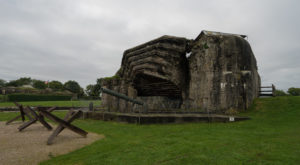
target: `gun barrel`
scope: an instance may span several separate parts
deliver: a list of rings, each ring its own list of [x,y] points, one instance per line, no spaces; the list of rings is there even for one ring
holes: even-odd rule
[[[109,89],[103,88],[100,89],[100,90],[105,93],[119,98],[122,99],[123,99],[130,102],[135,103],[133,104],[143,105],[144,103],[140,101],[136,100],[125,95],[114,91]]]

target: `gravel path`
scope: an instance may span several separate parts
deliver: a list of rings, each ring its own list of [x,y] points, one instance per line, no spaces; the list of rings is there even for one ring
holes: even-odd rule
[[[54,156],[65,154],[85,146],[99,139],[105,138],[103,137],[105,136],[93,133],[89,133],[86,139],[77,134],[67,129],[63,130],[55,139],[52,145],[47,145],[46,143],[48,138],[53,131],[49,131],[39,123],[34,124],[30,126],[21,132],[19,132],[17,128],[21,125],[21,122],[15,122],[9,125],[5,125],[5,122],[0,122],[0,165],[32,165],[37,164],[42,161],[49,159]],[[53,128],[55,129],[55,125]]]

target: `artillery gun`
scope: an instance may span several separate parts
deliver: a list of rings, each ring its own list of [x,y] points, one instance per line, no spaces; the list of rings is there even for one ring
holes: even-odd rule
[[[103,88],[101,86],[100,91],[107,94],[108,94],[112,96],[114,96],[120,99],[122,99],[126,101],[131,102],[131,103],[143,106],[144,112],[147,112],[145,104],[141,101],[131,98],[125,95],[109,89]]]

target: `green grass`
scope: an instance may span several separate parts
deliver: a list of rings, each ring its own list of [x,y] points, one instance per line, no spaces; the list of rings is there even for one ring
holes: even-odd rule
[[[97,141],[90,145],[65,155],[62,155],[41,163],[42,165],[55,164],[63,164],[62,165],[75,164],[135,164],[139,165],[144,164],[213,164],[272,164],[300,164],[300,97],[277,97],[275,98],[269,98],[257,99],[254,106],[249,110],[241,115],[250,116],[252,120],[232,123],[201,123],[153,125],[140,125],[90,120],[77,120],[73,123],[83,129],[105,135],[105,139]],[[0,120],[6,120],[16,114],[14,113],[0,113]],[[59,112],[58,115],[63,116],[63,112]]]
[[[27,102],[18,102],[22,104],[22,105],[29,106],[61,106],[59,107],[66,106],[73,106],[77,107],[78,106],[82,106],[87,107],[91,101],[87,100],[83,100],[81,101],[45,101]],[[16,105],[12,102],[0,102],[0,107],[12,107]],[[99,106],[101,103],[101,101],[97,101],[93,100],[92,101],[94,104],[94,106]]]

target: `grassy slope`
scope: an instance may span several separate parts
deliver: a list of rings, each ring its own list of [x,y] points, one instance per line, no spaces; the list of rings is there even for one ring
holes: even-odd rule
[[[104,134],[106,138],[83,148],[68,154],[56,157],[41,164],[113,164],[300,164],[300,97],[278,97],[276,98],[266,98],[256,100],[256,104],[246,113],[241,114],[252,117],[252,119],[247,121],[232,123],[201,123],[179,124],[155,125],[139,125],[89,120],[76,120],[75,124],[86,130]],[[13,114],[1,113],[0,120],[5,120]],[[60,112],[59,115],[64,115]]]
[[[83,106],[87,107],[91,101],[86,100],[82,101],[45,101],[27,102],[19,102],[24,105],[35,106],[76,106]],[[12,107],[16,105],[12,102],[0,102],[0,107]],[[94,106],[99,106],[101,103],[101,101],[94,101],[93,99]]]

